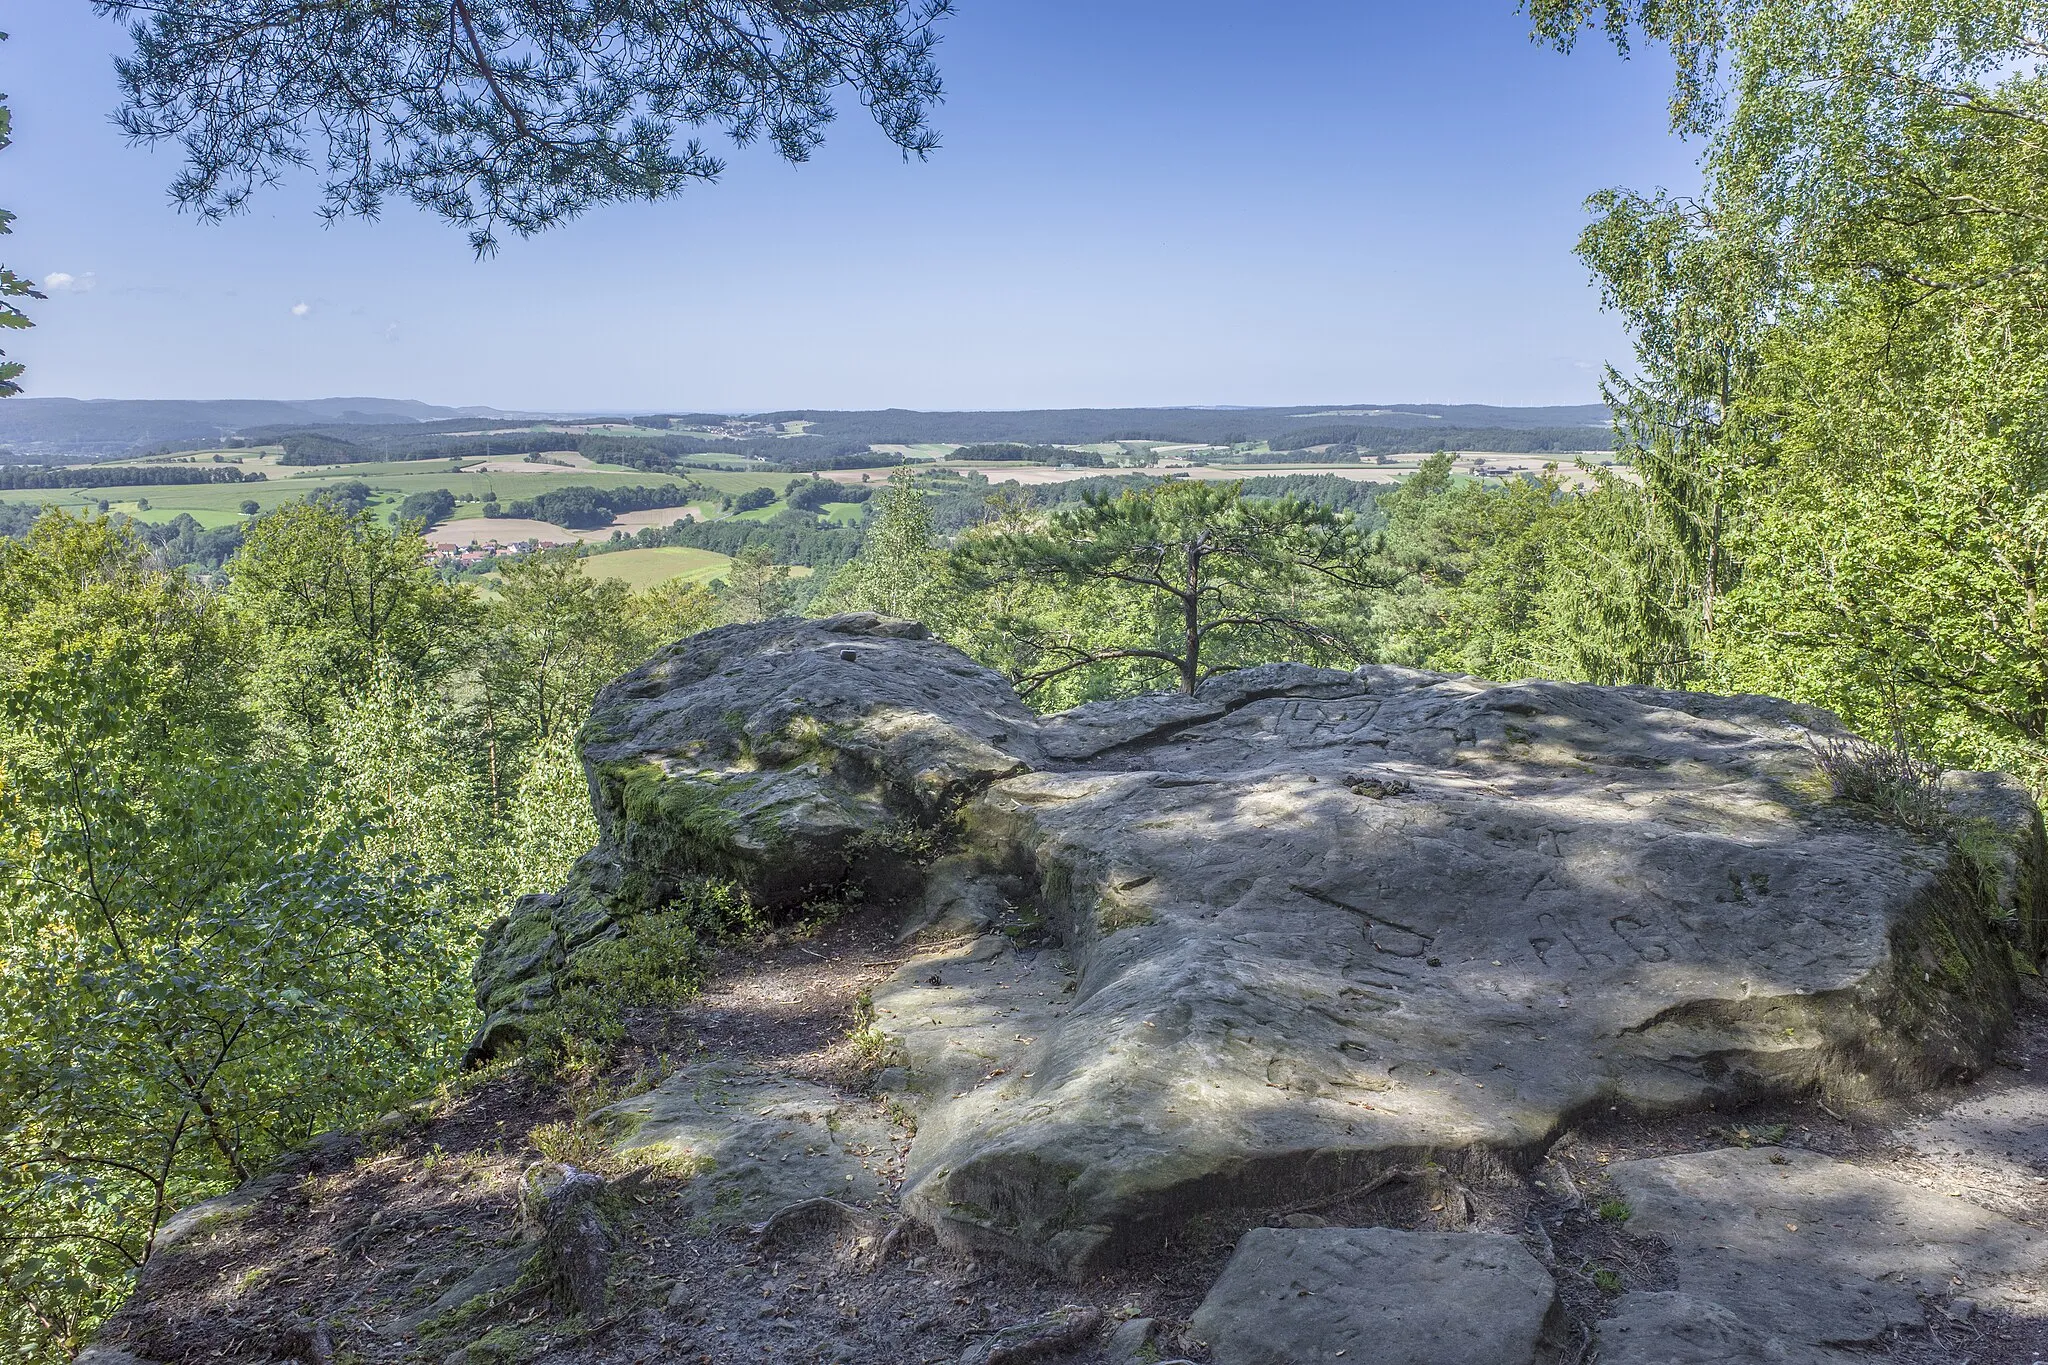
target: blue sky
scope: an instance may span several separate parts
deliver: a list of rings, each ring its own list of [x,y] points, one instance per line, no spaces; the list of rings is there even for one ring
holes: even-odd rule
[[[1512,0],[1304,0],[1284,6],[1178,0],[962,0],[942,43],[944,145],[927,163],[906,163],[857,108],[848,108],[810,164],[793,168],[760,151],[733,154],[725,181],[660,204],[608,207],[477,263],[457,230],[395,203],[380,222],[323,227],[312,212],[318,184],[304,175],[225,225],[202,225],[167,206],[176,152],[128,147],[109,123],[121,30],[77,0],[12,5],[0,76],[15,111],[15,146],[0,156],[0,200],[21,215],[0,259],[39,278],[71,277],[6,349],[30,363],[29,392],[87,397],[300,397],[363,394],[546,409],[988,408],[1359,401],[1592,402],[1600,364],[1627,351],[1571,250],[1588,192],[1610,184],[1690,186],[1695,150],[1664,131],[1669,65],[1653,54],[1625,62],[1592,41],[1568,58],[1530,43]]]

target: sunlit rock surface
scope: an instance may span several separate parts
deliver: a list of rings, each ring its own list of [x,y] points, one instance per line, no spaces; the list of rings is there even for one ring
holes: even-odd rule
[[[2048,1234],[1943,1191],[1923,1188],[1893,1174],[1805,1152],[1757,1148],[1679,1155],[1617,1164],[1611,1171],[1615,1191],[1631,1207],[1630,1230],[1659,1238],[1671,1248],[1680,1293],[1625,1295],[1612,1319],[1599,1324],[1602,1357],[1630,1365],[1701,1361],[1851,1365],[1901,1331],[1921,1327],[1928,1303],[1966,1294],[1978,1305],[2026,1304],[2048,1260]]]
[[[915,901],[905,922],[940,940],[875,994],[877,1023],[898,1045],[900,1066],[886,1075],[919,1109],[903,1200],[944,1236],[1075,1272],[1198,1212],[1340,1193],[1419,1161],[1529,1161],[1572,1119],[1598,1106],[1670,1111],[1760,1092],[1820,1089],[1844,1105],[1974,1069],[2012,1006],[2012,951],[2035,951],[2040,823],[2024,791],[2002,777],[1958,780],[1970,820],[1969,855],[1830,799],[1804,738],[1831,718],[1784,702],[1545,683],[1503,686],[1377,666],[1350,673],[1279,664],[1212,679],[1196,697],[1140,697],[1035,720],[997,677],[907,623],[857,616],[726,628],[680,643],[600,696],[586,753],[606,842],[564,899],[522,910],[496,932],[478,987],[500,1024],[543,1004],[572,934],[590,936],[699,871],[737,878],[768,906],[787,906],[846,882]]]
[[[679,1202],[694,1218],[711,1227],[756,1222],[801,1200],[828,1197],[859,1204],[877,1203],[888,1196],[887,1166],[897,1131],[871,1104],[855,1101],[817,1084],[724,1060],[685,1064],[650,1092],[599,1111],[593,1118],[624,1160],[691,1177]]]

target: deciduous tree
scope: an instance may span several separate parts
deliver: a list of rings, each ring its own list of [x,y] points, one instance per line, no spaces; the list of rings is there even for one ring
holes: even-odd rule
[[[243,754],[237,651],[223,635],[234,623],[181,574],[149,571],[142,546],[113,526],[50,515],[22,542],[0,545],[0,596],[10,628],[0,642],[0,1357],[61,1360],[120,1292],[171,1211],[246,1178],[283,1149],[432,1073],[439,1061],[423,1040],[454,1023],[462,942],[410,904],[405,882],[369,875],[349,846],[359,829],[319,830],[295,770],[254,763]]]
[[[815,613],[862,610],[923,621],[937,629],[952,603],[946,580],[946,554],[935,533],[931,511],[909,472],[897,471],[871,498],[859,554],[839,571],[811,607]]]
[[[415,526],[381,527],[364,511],[346,511],[323,499],[290,504],[254,522],[228,568],[227,604],[246,621],[259,645],[255,693],[260,706],[298,742],[312,745],[323,735],[334,704],[363,692],[380,666],[391,663],[422,679],[455,669],[477,645],[476,606],[469,592],[441,582],[427,561]]]

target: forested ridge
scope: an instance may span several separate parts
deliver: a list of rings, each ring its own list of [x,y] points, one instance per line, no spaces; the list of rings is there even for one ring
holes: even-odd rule
[[[918,618],[1048,711],[1284,659],[1779,696],[1834,709],[1910,776],[1933,766],[2005,769],[2048,788],[2048,344],[2043,312],[2048,174],[2048,4],[1945,0],[1823,6],[1792,0],[1533,0],[1539,34],[1567,48],[1593,32],[1675,51],[1674,122],[1703,149],[1702,193],[1601,190],[1578,250],[1636,347],[1605,379],[1624,471],[1471,482],[1440,454],[1396,487],[1298,475],[1225,484],[1125,476],[1028,489],[969,474],[876,469],[859,527],[820,524],[827,491],[797,479],[768,519],[688,522],[637,539],[735,555],[719,584],[631,593],[556,550],[511,560],[488,596],[434,573],[413,520],[381,525],[344,497],[323,496],[254,517],[229,540],[50,512],[0,551],[0,1194],[0,1359],[61,1360],[124,1293],[170,1211],[233,1185],[308,1138],[449,1084],[475,1017],[468,976],[479,932],[517,896],[559,887],[595,836],[575,744],[595,689],[670,641],[717,623],[860,610]],[[1043,413],[1025,428],[901,413],[767,415],[812,424],[805,435],[732,442],[799,472],[867,458],[866,446],[929,439],[1052,445],[1119,439],[1371,443],[1431,428],[1412,414],[1294,413],[1267,431],[1229,410]],[[551,1075],[594,1066],[634,1000],[687,993],[706,947],[763,926],[731,889],[706,885],[656,916],[665,974],[585,983],[517,1063]],[[294,462],[520,450],[548,437],[377,429],[284,434]],[[614,463],[638,449],[669,465],[716,441],[588,434],[577,447]],[[1488,427],[1538,450],[1567,447],[1573,429]],[[916,65],[896,135],[916,146],[925,91]],[[498,206],[466,201],[442,209],[487,237]]]

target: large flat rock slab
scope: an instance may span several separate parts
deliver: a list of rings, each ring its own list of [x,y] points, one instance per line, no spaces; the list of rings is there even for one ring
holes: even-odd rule
[[[663,1165],[691,1178],[683,1199],[692,1216],[711,1227],[756,1223],[788,1205],[823,1196],[854,1205],[880,1204],[893,1195],[887,1162],[899,1135],[893,1123],[873,1104],[800,1079],[735,1062],[709,1061],[685,1065],[650,1092],[599,1111],[594,1118],[624,1161]]]
[[[1356,1361],[1382,1365],[1552,1365],[1569,1338],[1553,1280],[1543,1267],[1517,1240],[1499,1235],[1415,1233],[1389,1229],[1338,1228],[1302,1230],[1260,1228],[1245,1233],[1219,1279],[1191,1319],[1190,1332],[1209,1345],[1213,1365],[1308,1365],[1312,1362]]]
[[[2041,1290],[2048,1263],[2048,1235],[1943,1190],[1926,1188],[1881,1171],[1794,1149],[1729,1149],[1622,1163],[1609,1171],[1614,1188],[1630,1209],[1629,1231],[1659,1238],[1670,1246],[1680,1296],[1718,1306],[1714,1321],[1741,1325],[1728,1330],[1749,1349],[1813,1354],[1877,1342],[1894,1328],[1919,1328],[1929,1304],[1960,1296],[1982,1303],[2021,1302]],[[1688,1315],[1669,1312],[1656,1295],[1632,1295],[1614,1324],[1602,1324],[1602,1341],[1623,1342],[1642,1360],[1693,1360],[1668,1342]]]
[[[1870,1360],[1868,1355],[1787,1342],[1782,1336],[1749,1321],[1718,1303],[1677,1292],[1629,1293],[1616,1303],[1614,1316],[1599,1323],[1597,1335],[1601,1365],[1853,1365]]]
[[[1972,1070],[2007,1015],[2014,990],[2007,944],[1990,926],[1982,894],[1950,848],[1828,801],[1802,728],[1827,719],[1777,702],[1547,684],[1496,687],[1387,669],[1345,674],[1289,666],[1235,676],[1223,717],[1168,707],[1154,740],[1134,739],[1097,705],[1083,731],[1118,741],[1101,755],[994,782],[972,808],[992,860],[1028,853],[1043,914],[1060,930],[1079,983],[1069,1010],[1013,1060],[1010,1106],[963,1123],[935,1120],[910,1156],[909,1205],[960,1236],[1072,1272],[1194,1209],[1338,1192],[1433,1154],[1486,1152],[1519,1164],[1596,1103],[1668,1112],[1770,1092],[1826,1091],[1845,1104]]]

